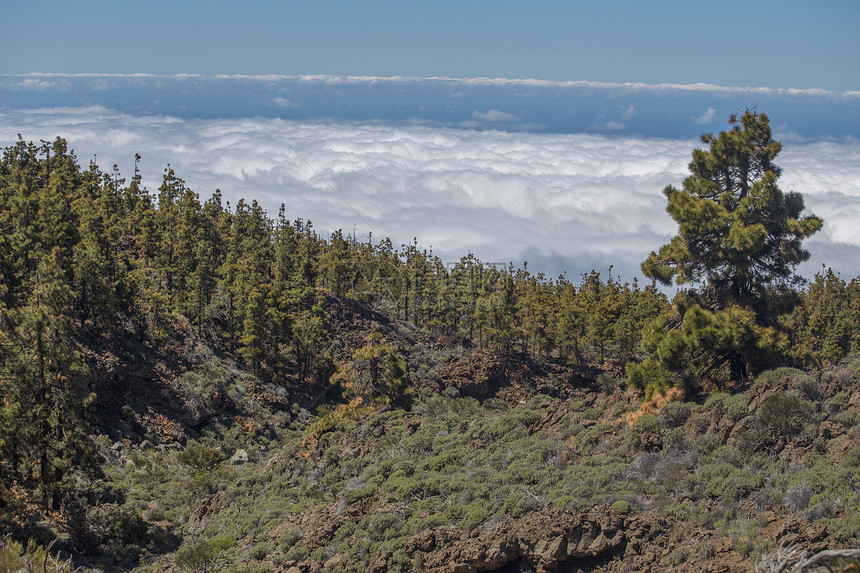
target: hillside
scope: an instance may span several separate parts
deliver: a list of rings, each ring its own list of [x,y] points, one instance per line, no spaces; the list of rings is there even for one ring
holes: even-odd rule
[[[168,169],[157,195],[92,166],[84,171],[60,139],[38,146],[21,142],[5,150],[0,173],[0,522],[3,536],[0,565],[14,571],[52,555],[56,572],[88,567],[106,571],[616,571],[681,570],[748,571],[759,558],[789,544],[807,550],[856,547],[860,538],[860,339],[860,283],[824,271],[800,290],[772,284],[760,275],[737,302],[717,286],[679,292],[671,301],[652,284],[643,287],[592,271],[576,283],[482,263],[469,254],[452,266],[409,243],[396,250],[389,240],[361,242],[337,232],[322,238],[308,221],[269,217],[256,202],[222,205],[220,191],[204,202]],[[796,239],[792,258],[803,258]]]
[[[277,413],[277,401],[247,381],[226,382],[219,393],[257,399],[256,415],[231,403],[230,409],[245,413],[244,423],[222,426],[223,435],[208,442],[233,461],[196,470],[180,463],[170,445],[151,448],[129,439],[117,460],[136,499],[125,502],[143,508],[149,526],[180,532],[185,544],[221,537],[237,542],[220,557],[235,570],[364,571],[526,571],[713,570],[748,571],[754,558],[787,540],[815,550],[855,543],[860,526],[860,395],[857,359],[833,370],[806,373],[785,369],[766,374],[746,388],[702,396],[693,402],[672,402],[628,425],[624,417],[638,409],[637,397],[602,375],[603,387],[574,371],[551,363],[504,362],[476,354],[442,358],[441,392],[424,391],[410,410],[356,411],[324,424],[305,410]],[[186,400],[186,418],[197,405]],[[409,334],[409,324],[399,323],[398,330]]]
[[[102,497],[89,516],[103,523],[101,537],[80,548],[110,570],[170,571],[174,562],[195,561],[189,550],[228,539],[215,559],[224,571],[613,571],[682,570],[749,571],[754,560],[781,542],[795,542],[812,551],[855,544],[860,527],[860,391],[857,381],[860,359],[849,359],[837,368],[811,372],[783,369],[766,373],[747,386],[666,404],[651,414],[611,376],[544,361],[447,350],[409,323],[381,321],[358,305],[331,298],[326,303],[333,321],[345,329],[339,339],[362,341],[364,332],[379,329],[412,359],[441,374],[435,385],[420,385],[411,410],[388,407],[339,412],[332,406],[314,409],[282,387],[264,383],[214,352],[180,324],[168,355],[126,339],[92,349],[92,385],[100,397],[92,414],[105,460],[105,478],[92,484]],[[629,425],[629,414],[642,414]]]

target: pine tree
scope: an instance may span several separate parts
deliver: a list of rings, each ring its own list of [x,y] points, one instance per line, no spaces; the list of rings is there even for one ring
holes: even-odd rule
[[[690,284],[704,286],[719,304],[735,303],[753,309],[761,321],[771,320],[773,292],[797,285],[799,280],[793,273],[795,266],[809,258],[809,253],[801,247],[802,240],[820,230],[823,220],[814,216],[800,217],[804,207],[803,197],[794,191],[784,195],[775,182],[782,171],[771,162],[781,150],[780,142],[772,140],[768,116],[749,110],[740,118],[732,114],[729,121],[733,128],[716,136],[705,134],[701,140],[710,146],[709,150],[696,149],[689,167],[692,175],[685,180],[680,190],[670,185],[663,191],[668,200],[667,211],[679,225],[678,235],[656,253],[652,252],[641,268],[646,275],[668,285],[674,280],[680,285]]]
[[[5,474],[29,489],[40,491],[45,505],[52,509],[59,509],[65,494],[73,485],[77,475],[96,475],[99,470],[94,444],[89,440],[87,425],[83,417],[85,406],[93,397],[86,397],[78,384],[87,371],[81,354],[71,342],[75,324],[72,318],[72,289],[63,276],[59,246],[40,260],[33,275],[32,292],[25,304],[16,309],[10,309],[1,317],[5,333],[3,341],[6,368],[2,386],[3,419],[16,414],[14,436],[6,435],[2,442]]]
[[[361,398],[367,402],[396,403],[407,406],[411,395],[411,389],[406,378],[406,364],[396,348],[386,343],[380,332],[373,332],[365,338],[365,345],[354,352],[352,362],[334,374],[333,381],[341,385],[348,396]]]
[[[817,273],[813,281],[809,284],[793,314],[787,320],[790,324],[792,335],[791,353],[800,364],[807,366],[822,366],[826,364],[834,364],[852,350],[852,335],[857,329],[852,310],[852,299],[848,284],[829,268],[825,271]]]
[[[300,300],[299,304],[304,307],[294,312],[290,320],[292,332],[292,345],[300,381],[315,381],[318,375],[325,371],[329,358],[327,351],[330,336],[326,320],[326,314],[324,306],[325,299],[308,290]]]
[[[352,272],[352,265],[350,245],[344,238],[341,229],[333,232],[324,252],[321,263],[326,287],[338,297],[343,296],[346,292]]]
[[[249,294],[245,309],[242,333],[239,339],[241,354],[250,368],[258,373],[264,358],[268,331],[266,320],[265,296],[255,287]]]
[[[680,190],[670,185],[664,191],[668,201],[667,211],[679,225],[678,235],[642,263],[642,273],[665,284],[693,285],[693,289],[676,299],[674,310],[647,331],[644,341],[650,356],[644,363],[629,365],[628,382],[641,389],[651,384],[664,385],[678,377],[693,385],[702,377],[738,379],[777,360],[785,352],[787,340],[778,329],[779,317],[789,312],[796,298],[793,289],[801,280],[792,273],[797,265],[810,257],[801,242],[821,228],[822,220],[814,216],[801,217],[805,205],[800,193],[783,193],[776,183],[781,171],[773,162],[782,145],[772,139],[768,116],[748,109],[741,117],[730,116],[731,129],[716,136],[708,134],[701,137],[709,150],[695,149],[689,168],[691,172]]]
[[[579,363],[582,359],[582,339],[584,335],[584,316],[577,307],[577,290],[569,281],[561,277],[557,287],[559,300],[556,321],[556,343],[559,347],[561,353],[568,361]]]

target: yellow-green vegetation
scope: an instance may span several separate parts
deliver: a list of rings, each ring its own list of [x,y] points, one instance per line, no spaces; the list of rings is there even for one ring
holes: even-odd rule
[[[389,403],[394,402],[408,407],[411,393],[411,389],[406,378],[406,364],[398,350],[385,342],[382,334],[376,330],[365,338],[366,344],[353,353],[353,359],[334,375],[331,379],[342,387],[346,396],[372,402]]]
[[[378,555],[378,570],[416,570],[431,555],[429,531],[443,539],[476,538],[538,515],[659,516],[654,535],[671,544],[693,530],[702,544],[661,557],[663,567],[714,556],[729,538],[746,559],[775,545],[753,533],[767,521],[796,519],[826,528],[828,539],[849,544],[860,534],[860,416],[856,389],[860,366],[860,296],[856,284],[823,270],[804,288],[792,271],[807,256],[800,243],[822,226],[819,218],[803,215],[803,198],[776,187],[778,142],[771,141],[768,117],[751,110],[693,154],[690,179],[664,191],[680,234],[642,265],[647,277],[691,286],[670,300],[653,283],[642,286],[592,271],[575,282],[481,262],[469,254],[452,266],[412,244],[318,233],[309,221],[269,216],[255,200],[225,205],[217,189],[205,202],[168,168],[157,192],[91,165],[84,170],[62,139],[37,145],[20,140],[5,150],[0,165],[0,532],[5,533],[2,558],[15,565],[51,554],[76,556],[56,567],[95,565],[103,569],[266,571],[297,566],[328,571],[365,570]],[[627,388],[619,374],[627,363]]]
[[[677,297],[671,309],[646,329],[642,343],[649,357],[628,367],[628,382],[635,387],[652,392],[679,384],[689,388],[706,380],[722,384],[778,364],[789,348],[789,337],[781,325],[797,303],[793,288],[802,281],[793,274],[796,266],[810,257],[801,245],[804,240],[822,228],[823,220],[813,215],[802,216],[804,201],[798,192],[783,193],[776,184],[782,170],[772,162],[781,149],[781,143],[772,139],[768,116],[749,109],[741,116],[731,115],[731,130],[701,136],[708,149],[695,149],[689,168],[691,173],[679,190],[670,184],[664,191],[668,202],[667,211],[679,225],[678,234],[642,263],[643,274],[664,284],[693,285],[690,290]],[[829,343],[819,347],[825,355],[835,351]],[[813,301],[820,289],[812,289]]]
[[[182,570],[191,573],[204,573],[220,569],[219,560],[223,558],[226,551],[236,546],[235,540],[223,537],[210,538],[181,547],[176,553],[174,564]]]
[[[11,539],[7,535],[0,543],[0,571],[7,573],[86,573],[82,568],[73,566],[71,559],[64,559],[57,555],[52,554],[50,550],[31,542],[22,543]]]
[[[590,400],[603,421],[594,422],[576,402],[535,395],[528,404],[513,406],[469,398],[434,395],[416,401],[411,412],[389,408],[366,413],[359,419],[340,419],[307,450],[301,429],[278,448],[269,465],[238,469],[238,479],[219,483],[218,493],[207,499],[207,522],[198,524],[195,535],[204,540],[223,536],[241,541],[251,551],[229,553],[237,572],[250,563],[263,561],[277,565],[305,562],[322,566],[337,555],[339,566],[329,565],[334,572],[362,568],[381,551],[404,552],[411,537],[435,528],[452,526],[465,533],[552,508],[576,511],[598,507],[624,516],[649,511],[671,516],[679,529],[709,531],[708,538],[733,540],[735,551],[750,559],[773,547],[774,540],[759,536],[763,521],[799,515],[809,523],[823,523],[834,538],[844,544],[860,537],[860,452],[860,446],[839,465],[829,461],[823,442],[799,459],[788,453],[815,442],[823,414],[816,414],[803,399],[777,392],[768,394],[759,410],[749,412],[744,394],[717,393],[702,403],[672,403],[655,415],[642,415],[631,427],[606,415],[615,408],[610,396]],[[709,428],[714,412],[723,413],[732,426],[748,428],[759,440],[751,445],[747,435],[737,431],[724,441],[718,428]],[[829,420],[845,407],[841,397],[834,396],[821,404]],[[331,524],[323,538],[309,524],[316,519]],[[143,494],[142,499],[165,499],[165,494]],[[787,436],[795,446],[777,444]],[[665,565],[682,557],[674,552]]]

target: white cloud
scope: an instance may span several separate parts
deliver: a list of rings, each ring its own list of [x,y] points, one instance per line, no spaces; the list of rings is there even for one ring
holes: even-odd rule
[[[627,127],[625,123],[620,122],[613,120],[611,120],[604,123],[603,126],[605,129],[612,130],[621,130]]]
[[[588,131],[600,132],[608,130],[612,131],[624,130],[627,126],[626,124],[615,120],[606,120],[606,114],[599,114],[595,121],[588,127]]]
[[[309,218],[321,232],[357,227],[358,236],[391,237],[396,246],[417,237],[421,245],[451,262],[471,251],[484,261],[529,263],[529,269],[556,276],[565,270],[571,279],[593,268],[605,271],[611,263],[626,281],[638,274],[638,264],[673,235],[677,227],[665,212],[663,189],[667,184],[681,185],[696,141],[575,134],[568,135],[459,130],[421,126],[362,125],[258,119],[210,120],[128,115],[100,107],[20,111],[0,110],[0,133],[21,134],[27,141],[65,137],[84,165],[96,154],[104,170],[117,163],[126,177],[132,174],[134,153],[141,153],[143,183],[154,191],[168,162],[204,200],[218,187],[233,205],[238,198],[257,199],[273,216],[283,201],[289,217]],[[809,243],[814,260],[805,267],[815,272],[824,261],[847,276],[857,274],[860,247],[860,142],[850,141],[787,144],[777,162],[784,170],[781,188],[803,192],[809,211],[825,217],[825,230]]]
[[[485,112],[481,112],[477,110],[473,111],[472,117],[478,120],[490,122],[510,122],[518,120],[517,116],[503,111],[492,109]]]
[[[277,97],[272,100],[273,105],[278,108],[297,109],[301,108],[300,104],[293,102],[281,97]]]
[[[689,84],[667,83],[652,84],[639,82],[606,82],[579,80],[563,81],[528,78],[523,79],[478,77],[472,78],[463,78],[440,76],[428,77],[376,76],[288,75],[268,74],[264,75],[226,74],[210,75],[191,74],[159,75],[138,73],[130,74],[82,73],[77,74],[55,73],[31,73],[27,74],[0,74],[0,78],[27,78],[36,81],[40,78],[75,80],[80,79],[93,79],[165,83],[176,81],[188,82],[237,81],[268,84],[282,82],[320,83],[332,86],[340,84],[439,84],[448,85],[455,89],[459,87],[515,87],[534,88],[604,90],[623,93],[653,92],[658,93],[676,92],[685,93],[693,92],[723,94],[741,94],[768,96],[799,96],[804,97],[849,100],[860,100],[860,90],[835,91],[818,88],[775,88],[759,86],[726,86],[701,82]]]
[[[62,91],[66,91],[71,87],[69,82],[65,80],[54,81],[50,81],[42,79],[28,78],[17,83],[16,88],[23,90],[30,90],[44,92],[51,90]]]
[[[622,107],[622,113],[621,117],[623,121],[628,121],[634,118],[635,114],[635,109],[632,104],[626,107]]]
[[[52,87],[52,83],[45,80],[39,80],[30,78],[19,82],[18,87],[21,89],[27,89],[39,91],[46,91]]]
[[[691,117],[693,122],[699,124],[707,124],[713,122],[716,117],[716,110],[712,107],[708,107],[706,111],[702,115],[697,117],[695,116]]]

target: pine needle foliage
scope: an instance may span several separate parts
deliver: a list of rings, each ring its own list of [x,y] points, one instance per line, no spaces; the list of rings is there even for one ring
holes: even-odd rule
[[[678,224],[678,233],[670,242],[648,256],[641,268],[645,275],[666,285],[690,286],[688,291],[677,298],[672,309],[646,330],[643,345],[649,356],[645,361],[628,366],[628,381],[634,388],[651,389],[678,383],[693,383],[706,376],[718,382],[742,377],[779,361],[786,351],[788,340],[778,327],[779,317],[790,312],[798,299],[794,289],[803,281],[793,273],[797,265],[809,259],[809,252],[802,248],[802,241],[822,228],[823,221],[814,215],[802,216],[804,205],[801,193],[784,193],[776,184],[782,170],[773,163],[782,145],[773,139],[767,115],[749,109],[741,116],[733,115],[728,119],[732,128],[717,135],[707,134],[700,139],[710,148],[694,150],[689,168],[691,173],[679,189],[669,184],[663,192],[668,202],[666,210]]]

